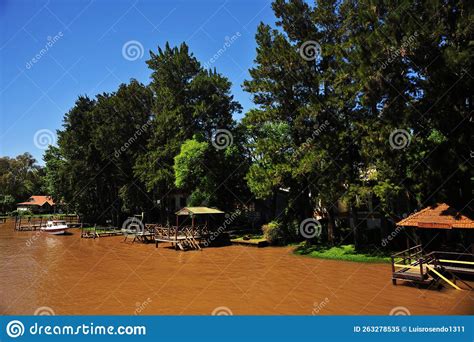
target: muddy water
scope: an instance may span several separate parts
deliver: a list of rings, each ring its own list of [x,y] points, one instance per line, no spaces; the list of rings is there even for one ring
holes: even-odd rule
[[[240,314],[273,315],[279,314],[319,315],[342,314],[388,314],[395,306],[414,314],[474,314],[474,293],[451,290],[434,291],[405,286],[392,286],[390,278],[390,266],[385,264],[368,264],[323,260],[294,256],[289,248],[258,248],[236,246],[206,249],[202,251],[178,252],[163,246],[123,243],[121,236],[96,239],[81,239],[79,230],[73,230],[72,235],[55,236],[34,232],[17,232],[8,224],[0,224],[0,314],[32,314],[40,307],[49,307],[57,314],[121,314],[132,315],[173,314],[211,314],[215,309]]]

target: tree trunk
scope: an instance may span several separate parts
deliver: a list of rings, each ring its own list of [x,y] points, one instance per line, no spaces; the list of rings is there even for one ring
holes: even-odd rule
[[[352,228],[355,249],[358,250],[360,247],[360,237],[359,232],[358,221],[357,208],[355,208],[355,206],[351,204],[350,209],[350,216],[351,220],[350,220]]]
[[[332,207],[329,207],[327,211],[328,217],[327,232],[328,238],[328,242],[330,245],[334,245],[335,241],[335,215]]]

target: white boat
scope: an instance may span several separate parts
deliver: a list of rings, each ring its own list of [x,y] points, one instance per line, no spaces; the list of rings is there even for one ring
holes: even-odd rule
[[[47,221],[47,223],[45,227],[41,227],[41,231],[47,232],[47,233],[55,235],[64,234],[67,229],[69,229],[65,220],[50,220],[52,221]]]

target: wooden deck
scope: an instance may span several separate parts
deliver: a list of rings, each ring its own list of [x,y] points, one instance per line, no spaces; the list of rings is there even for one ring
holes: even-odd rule
[[[461,279],[457,274],[463,274],[474,275],[474,254],[434,251],[425,255],[420,244],[404,251],[392,255],[391,259],[392,263],[392,281],[395,286],[398,279],[413,282],[430,284],[433,282],[443,282],[458,290],[463,289],[458,286],[457,280],[468,286],[467,289],[472,290],[472,287]]]
[[[97,238],[115,236],[123,235],[123,231],[119,229],[116,227],[94,227],[91,229],[81,229],[81,238],[93,238],[93,239]]]
[[[197,250],[202,250],[201,243],[204,239],[202,235],[203,229],[194,229],[190,226],[164,226],[157,224],[148,224],[144,226],[150,230],[154,231],[154,239],[156,248],[158,248],[158,244],[161,242],[165,243],[169,243],[177,249],[184,250],[192,249]]]

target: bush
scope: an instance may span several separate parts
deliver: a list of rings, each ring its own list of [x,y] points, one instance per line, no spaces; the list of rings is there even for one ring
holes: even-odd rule
[[[265,238],[270,245],[285,245],[291,241],[292,237],[286,226],[281,223],[277,221],[272,221],[262,226],[262,230]]]
[[[12,217],[19,216],[30,216],[34,213],[29,210],[15,210],[11,212],[10,211],[10,216],[14,216]]]

